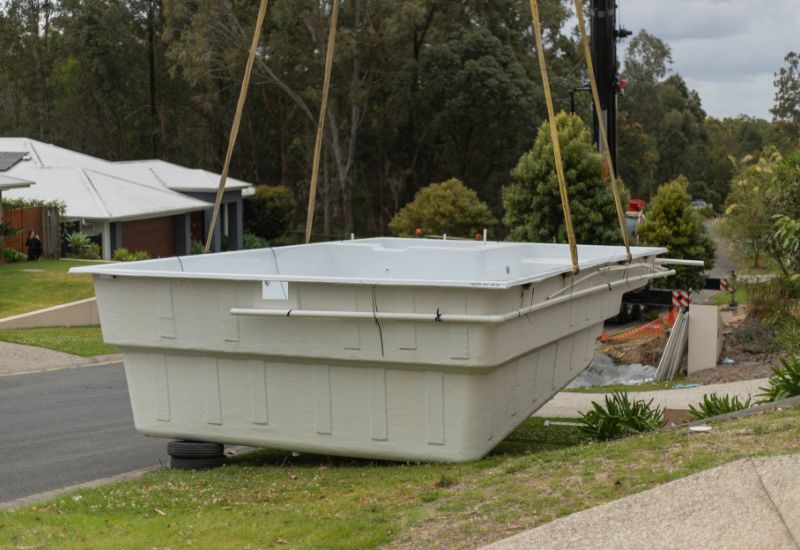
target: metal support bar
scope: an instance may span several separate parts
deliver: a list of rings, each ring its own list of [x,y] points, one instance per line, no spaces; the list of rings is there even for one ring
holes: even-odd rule
[[[616,288],[641,281],[671,276],[675,274],[674,270],[659,272],[647,274],[598,285],[555,298],[546,300],[530,306],[502,314],[479,315],[439,313],[439,311],[429,314],[413,313],[363,311],[306,310],[294,309],[272,309],[234,308],[230,310],[231,315],[263,317],[271,317],[333,319],[377,320],[406,321],[421,321],[488,324],[503,323],[513,319],[569,301],[605,290],[610,291]]]

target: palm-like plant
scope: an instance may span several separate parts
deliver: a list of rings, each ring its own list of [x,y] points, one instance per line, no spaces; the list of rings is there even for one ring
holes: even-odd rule
[[[749,408],[751,404],[751,398],[749,397],[743,402],[736,396],[730,396],[726,394],[721,396],[713,393],[703,395],[703,401],[696,407],[692,405],[689,406],[689,412],[693,419],[698,420],[712,417],[744,409]]]
[[[782,357],[780,360],[782,366],[777,366],[772,368],[772,373],[768,381],[767,387],[758,388],[763,392],[759,394],[760,402],[764,403],[778,400],[800,395],[800,356],[793,355],[787,359]]]
[[[652,399],[648,402],[641,400],[631,401],[626,392],[616,392],[606,397],[604,406],[592,401],[593,409],[581,415],[581,419],[583,423],[582,431],[593,438],[600,440],[610,440],[655,430],[664,425],[664,419],[663,410],[652,406]]]

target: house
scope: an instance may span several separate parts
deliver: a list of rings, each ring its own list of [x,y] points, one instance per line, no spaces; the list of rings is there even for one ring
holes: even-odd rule
[[[72,231],[79,231],[93,238],[101,247],[103,259],[110,259],[115,249],[123,247],[133,250],[146,250],[153,258],[190,254],[193,241],[204,241],[211,215],[216,187],[210,184],[215,174],[191,169],[160,161],[112,162],[34,140],[23,138],[0,138],[0,152],[17,152],[20,159],[4,170],[0,164],[0,175],[36,182],[32,188],[17,188],[7,192],[9,197],[62,202],[65,206],[64,219]],[[212,243],[212,251],[241,249],[242,236],[241,207],[242,194],[253,187],[249,184],[236,180],[228,180],[224,213]]]
[[[11,177],[0,173],[0,218],[2,215],[2,194],[4,190],[18,189],[30,187],[34,182]],[[0,153],[0,170],[2,170],[4,161],[3,159],[4,155]]]
[[[200,169],[192,169],[157,159],[152,160],[126,161],[115,163],[127,167],[131,171],[139,171],[155,178],[163,184],[166,188],[209,203],[214,205],[221,175]],[[213,242],[222,242],[226,250],[237,250],[242,248],[243,221],[243,198],[254,193],[253,185],[228,176],[219,213],[219,222],[215,228]],[[205,241],[213,210],[202,212],[195,212],[190,217],[190,229],[193,241]]]
[[[11,177],[0,173],[0,224],[3,224],[3,215],[2,194],[4,190],[7,191],[14,189],[20,189],[30,187],[33,183],[33,182]],[[6,166],[10,168],[10,167],[18,162],[20,155],[17,155],[12,152],[5,154],[0,152],[0,171]],[[0,240],[4,237],[0,236]]]

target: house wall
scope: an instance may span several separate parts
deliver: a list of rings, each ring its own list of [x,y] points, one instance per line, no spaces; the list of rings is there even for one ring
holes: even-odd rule
[[[227,250],[239,250],[243,248],[243,208],[241,190],[225,191],[222,200],[221,209],[212,240],[212,251],[221,251],[222,229],[223,217],[227,218],[228,235],[227,240]],[[216,193],[185,193],[189,196],[214,204],[216,197]],[[204,226],[205,230],[202,241],[205,242],[206,236],[210,223],[213,207],[205,212]],[[223,216],[222,209],[228,212]]]

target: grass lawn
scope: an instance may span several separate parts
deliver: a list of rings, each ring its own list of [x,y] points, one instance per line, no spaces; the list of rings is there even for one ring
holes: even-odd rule
[[[541,419],[530,419],[490,456],[472,464],[459,465],[387,463],[265,451],[233,459],[232,464],[217,470],[194,472],[163,469],[134,480],[92,489],[79,490],[42,504],[0,513],[0,547],[101,548],[373,548],[384,544],[394,548],[438,547],[451,548],[476,547],[568,514],[744,457],[800,452],[800,409],[788,409],[719,424],[709,434],[689,436],[685,431],[660,432],[609,443],[584,443],[575,428],[543,428]]]
[[[67,273],[69,268],[87,264],[87,262],[68,260],[43,259],[37,262],[23,262],[0,265],[0,318],[11,316],[95,296],[91,275],[71,275]]]
[[[722,306],[730,304],[730,292],[724,292],[720,291],[714,298],[715,305]],[[748,297],[747,293],[745,289],[741,287],[736,289],[735,295],[735,299],[738,304],[744,304],[748,302]]]
[[[681,376],[669,381],[657,381],[634,385],[617,384],[602,386],[595,386],[580,388],[569,388],[562,391],[578,393],[609,393],[617,391],[620,392],[637,392],[673,389],[676,384],[687,384],[686,376]]]
[[[91,327],[66,327],[0,330],[0,341],[22,344],[40,347],[86,357],[116,353],[118,352],[118,348],[104,343],[99,325]]]

